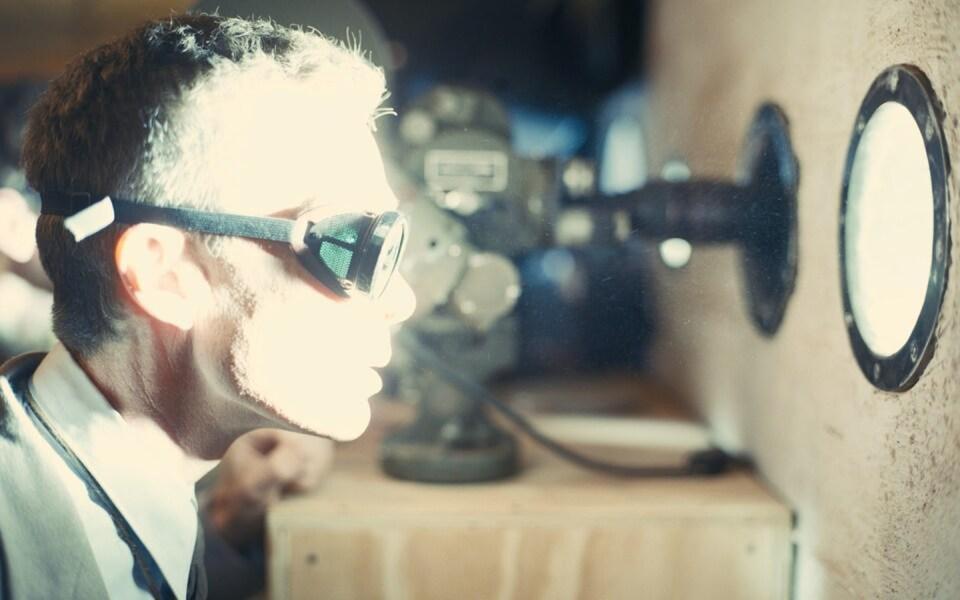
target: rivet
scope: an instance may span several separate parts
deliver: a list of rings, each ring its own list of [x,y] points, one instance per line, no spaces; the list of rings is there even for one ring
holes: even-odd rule
[[[887,85],[891,92],[895,90],[897,86],[899,78],[899,72],[896,70],[892,70],[889,74],[887,78]]]

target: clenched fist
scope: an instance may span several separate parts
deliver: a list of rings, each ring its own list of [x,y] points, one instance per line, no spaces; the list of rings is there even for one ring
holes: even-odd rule
[[[236,548],[242,548],[259,540],[263,533],[265,513],[270,505],[288,494],[306,492],[317,488],[331,465],[333,456],[333,442],[324,438],[272,429],[261,429],[249,433],[237,439],[230,447],[220,463],[217,479],[205,495],[208,521],[215,527],[222,538]]]

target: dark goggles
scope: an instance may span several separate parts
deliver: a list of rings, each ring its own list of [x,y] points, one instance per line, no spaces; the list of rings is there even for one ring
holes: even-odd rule
[[[364,296],[377,299],[384,292],[401,259],[407,235],[406,219],[398,212],[389,211],[378,214],[365,212],[330,213],[329,208],[307,211],[295,219],[250,216],[210,212],[184,208],[152,206],[120,198],[109,197],[113,212],[112,221],[129,224],[146,223],[166,225],[185,230],[217,235],[246,238],[288,244],[301,263],[320,283],[341,297]],[[42,193],[42,214],[70,217],[102,201],[87,193]]]

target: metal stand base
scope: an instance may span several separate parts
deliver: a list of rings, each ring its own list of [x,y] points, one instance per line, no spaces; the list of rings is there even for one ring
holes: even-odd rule
[[[517,472],[519,463],[517,443],[512,435],[496,427],[479,410],[467,415],[458,415],[446,421],[423,414],[411,425],[388,436],[381,445],[381,466],[387,474],[400,479],[434,483],[463,483],[489,481],[509,477]]]

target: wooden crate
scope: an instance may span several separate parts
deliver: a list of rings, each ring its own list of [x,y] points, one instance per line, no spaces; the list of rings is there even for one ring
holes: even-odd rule
[[[790,567],[791,512],[747,473],[739,472],[715,479],[625,481],[585,472],[528,449],[523,474],[507,482],[454,486],[416,484],[389,479],[380,472],[376,463],[376,431],[338,457],[333,474],[317,494],[279,503],[268,515],[269,589],[272,600],[327,598],[379,598],[403,600],[458,599],[595,599],[787,599]]]

